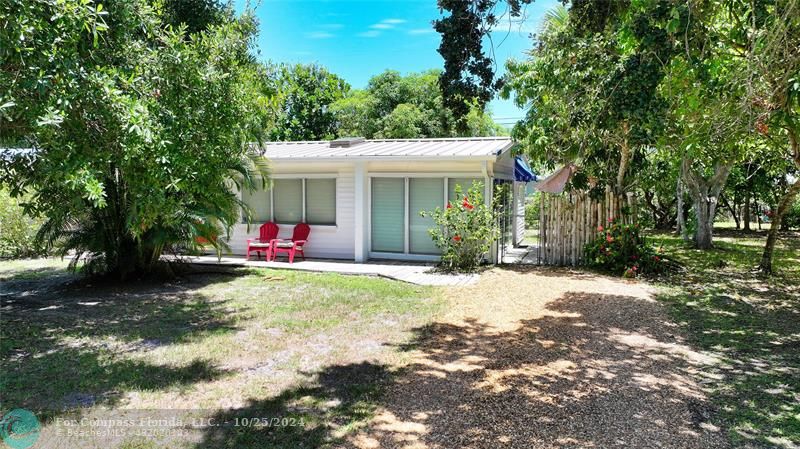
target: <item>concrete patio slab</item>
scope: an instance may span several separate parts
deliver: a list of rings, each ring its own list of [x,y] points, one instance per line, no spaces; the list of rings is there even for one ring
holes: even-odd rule
[[[390,261],[376,261],[364,263],[356,263],[344,260],[321,259],[297,260],[292,264],[282,261],[246,260],[242,257],[227,256],[219,259],[215,256],[206,255],[204,256],[184,256],[183,259],[191,263],[207,265],[219,265],[269,268],[318,272],[330,272],[351,275],[360,275],[377,276],[420,285],[449,286],[458,286],[474,284],[479,278],[480,274],[446,274],[434,272],[434,266],[430,264],[413,263]]]

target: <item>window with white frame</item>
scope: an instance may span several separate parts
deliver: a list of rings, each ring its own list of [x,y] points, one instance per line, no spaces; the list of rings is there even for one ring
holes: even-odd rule
[[[268,190],[258,189],[252,192],[245,189],[242,193],[242,201],[252,210],[252,223],[260,223],[271,221],[282,224],[296,224],[302,222],[314,225],[336,225],[336,178],[278,178],[272,180],[272,189]],[[244,213],[242,219],[243,224],[248,219]]]

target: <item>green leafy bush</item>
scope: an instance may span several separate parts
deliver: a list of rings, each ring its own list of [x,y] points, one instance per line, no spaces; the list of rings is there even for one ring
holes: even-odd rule
[[[43,252],[40,246],[36,244],[35,237],[37,232],[41,226],[42,220],[29,217],[24,212],[19,200],[11,197],[6,189],[0,189],[0,258],[15,258],[34,257],[42,254]]]
[[[433,211],[423,211],[420,215],[432,217],[436,226],[428,231],[436,245],[442,252],[440,267],[446,271],[470,272],[475,270],[479,265],[483,256],[489,249],[493,241],[498,237],[499,233],[494,215],[490,207],[486,206],[483,197],[483,184],[475,182],[465,196],[460,186],[455,186],[456,198],[464,198],[459,201],[450,201],[445,209],[438,208]]]
[[[527,229],[533,229],[537,228],[540,216],[540,196],[543,193],[537,192],[534,195],[526,198],[525,213],[525,224]]]
[[[660,248],[657,250],[647,243],[645,238],[639,234],[640,228],[638,224],[631,225],[622,223],[616,219],[609,223],[607,227],[599,226],[594,239],[585,246],[586,261],[588,265],[625,277],[633,278],[641,274],[656,274],[666,272],[670,264]]]
[[[791,230],[800,230],[800,197],[798,197],[793,204],[785,213],[782,224],[786,229]]]

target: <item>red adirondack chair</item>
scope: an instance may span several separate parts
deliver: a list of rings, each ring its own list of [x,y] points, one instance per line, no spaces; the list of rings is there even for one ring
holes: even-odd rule
[[[303,251],[303,247],[307,240],[310,233],[310,226],[305,223],[299,223],[294,228],[292,238],[289,240],[274,239],[272,242],[272,255],[273,259],[277,257],[278,253],[288,253],[289,263],[293,263],[294,257],[296,253],[300,254],[304,261],[305,259]]]
[[[249,260],[250,254],[251,252],[255,252],[257,257],[259,257],[259,253],[264,252],[266,261],[269,261],[272,255],[272,241],[276,239],[278,235],[279,229],[278,225],[270,221],[260,226],[259,231],[259,238],[253,238],[247,239],[247,247],[246,260]]]

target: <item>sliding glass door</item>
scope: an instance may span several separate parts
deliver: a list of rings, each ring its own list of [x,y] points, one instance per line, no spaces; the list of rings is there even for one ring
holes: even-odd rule
[[[373,252],[405,253],[405,178],[372,178],[371,222],[372,226],[371,235],[371,246]]]
[[[456,184],[461,185],[466,192],[475,180],[481,183],[482,179],[470,178],[415,177],[372,177],[371,182],[371,251],[377,253],[391,253],[417,255],[439,255],[441,252],[435,245],[428,231],[436,225],[432,218],[420,216],[420,212],[433,210],[445,207],[448,200],[457,201],[454,194]]]
[[[436,247],[428,231],[436,225],[431,217],[420,217],[420,211],[432,211],[438,207],[443,207],[444,178],[410,178],[409,183],[409,253],[438,255],[442,252]]]

